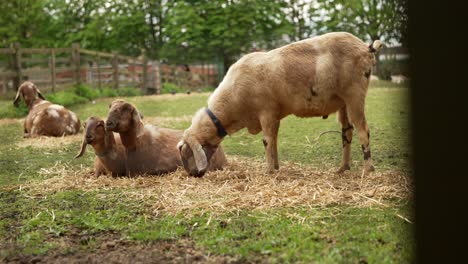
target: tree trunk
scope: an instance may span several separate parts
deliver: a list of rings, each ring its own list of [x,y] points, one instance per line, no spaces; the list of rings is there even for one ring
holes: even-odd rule
[[[224,75],[226,74],[229,68],[233,63],[233,60],[231,56],[225,53],[223,53],[223,61],[224,71]]]

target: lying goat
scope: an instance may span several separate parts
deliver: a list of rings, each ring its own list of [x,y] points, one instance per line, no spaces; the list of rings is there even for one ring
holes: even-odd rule
[[[72,135],[78,133],[80,128],[80,122],[76,115],[76,114],[60,105],[54,104],[46,100],[37,87],[32,82],[26,81],[19,87],[14,100],[14,105],[18,107],[21,96],[28,107],[28,114],[24,122],[24,137],[49,136],[57,136]]]
[[[126,175],[127,171],[125,166],[126,160],[126,152],[118,134],[114,138],[114,133],[106,130],[104,121],[97,117],[89,117],[85,123],[83,140],[80,151],[74,158],[79,158],[85,153],[86,147],[89,143],[93,148],[96,155],[94,166],[95,168],[95,175],[98,176],[102,174],[109,174],[113,176],[121,176]]]
[[[141,120],[140,114],[135,106],[122,100],[116,100],[111,103],[106,123],[106,128],[110,131],[119,132],[123,144],[127,151],[127,168],[130,174],[159,174],[174,171],[180,166],[182,166],[182,162],[177,147],[177,142],[181,140],[182,136],[182,131],[165,128],[161,128],[149,125],[144,125]],[[221,169],[226,162],[226,159],[222,148],[219,148],[211,154],[213,157],[211,161],[212,166],[207,169]]]
[[[291,114],[301,117],[327,116],[338,111],[338,119],[342,127],[343,157],[340,172],[350,169],[350,148],[354,126],[357,130],[364,157],[364,175],[374,170],[372,162],[369,141],[369,131],[364,112],[365,101],[372,67],[375,63],[374,53],[383,45],[377,39],[370,46],[351,34],[343,32],[326,34],[290,44],[267,52],[254,52],[243,57],[230,67],[225,77],[208,101],[208,108],[199,110],[192,119],[192,124],[184,133],[183,140],[178,144],[187,173],[202,175],[210,165],[210,156],[225,136],[246,127],[251,134],[256,134],[262,131],[264,137],[263,141],[266,151],[267,173],[279,168],[277,146],[277,136],[281,119]]]

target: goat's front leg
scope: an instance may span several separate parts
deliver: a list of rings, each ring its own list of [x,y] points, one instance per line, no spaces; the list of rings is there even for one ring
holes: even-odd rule
[[[272,173],[279,168],[278,156],[277,145],[277,136],[279,128],[280,122],[277,118],[265,117],[260,120],[261,125],[263,133],[263,143],[265,148],[267,165],[267,173]]]

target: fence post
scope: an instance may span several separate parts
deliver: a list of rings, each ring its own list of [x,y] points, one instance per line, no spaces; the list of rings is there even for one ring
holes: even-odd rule
[[[147,79],[148,73],[147,75],[148,67],[147,68],[148,61],[146,56],[146,52],[143,50],[142,54],[143,60],[142,58],[143,66],[143,72],[142,79],[143,77],[142,84],[142,90],[144,94],[146,94],[147,86]]]
[[[72,46],[72,58],[75,69],[75,80],[77,84],[81,84],[81,80],[80,63],[80,54],[79,50],[80,46],[79,43],[73,43]]]
[[[55,49],[53,48],[52,47],[51,52],[50,62],[51,74],[52,92],[55,92],[56,84],[56,66]]]
[[[97,66],[98,82],[98,89],[101,89],[101,77],[100,62],[100,57],[98,53],[96,51],[96,58],[97,56],[96,60]]]
[[[161,66],[159,62],[160,61],[156,61],[155,65],[157,65],[154,67],[158,67],[156,69],[157,77],[156,90],[156,94],[161,94],[162,86],[162,79],[161,70]]]
[[[113,77],[113,87],[114,89],[118,89],[119,85],[119,81],[118,60],[118,55],[114,52],[113,51],[114,55],[112,58]]]
[[[21,47],[20,43],[17,42],[11,45],[12,49],[14,49],[15,54],[13,58],[13,69],[16,73],[16,75],[13,79],[13,85],[15,89],[15,91],[18,89],[22,82],[22,77],[21,58],[22,56],[21,51]]]
[[[136,86],[136,63],[135,59],[129,60],[133,63],[130,64],[132,67],[133,68],[132,73],[132,85],[135,86]]]

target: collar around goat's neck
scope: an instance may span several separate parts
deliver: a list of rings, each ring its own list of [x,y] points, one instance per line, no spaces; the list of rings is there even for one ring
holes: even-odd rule
[[[221,122],[214,114],[209,108],[205,108],[205,111],[208,115],[217,129],[217,133],[220,138],[223,138],[228,134],[225,129]]]

